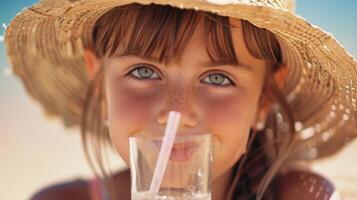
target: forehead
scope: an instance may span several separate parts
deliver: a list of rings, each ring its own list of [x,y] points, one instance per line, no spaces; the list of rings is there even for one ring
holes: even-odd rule
[[[227,59],[225,60],[221,58],[216,60],[210,58],[208,54],[207,29],[206,25],[202,19],[201,19],[195,28],[192,35],[190,39],[187,43],[181,54],[177,55],[174,59],[169,59],[171,60],[165,64],[170,65],[194,66],[201,67],[216,67],[224,65],[229,65],[244,71],[254,71],[249,63],[254,62],[254,58],[249,52],[245,45],[244,38],[242,32],[241,20],[237,19],[229,19],[230,27],[229,27],[231,35],[228,37],[222,33],[211,33],[227,37],[232,39],[230,41],[235,49],[233,52],[240,62],[235,63]],[[127,53],[123,51],[115,54],[115,58],[137,58],[146,60],[151,62],[158,63],[164,63],[159,59],[163,49],[156,49],[149,55],[140,55],[133,53]],[[227,51],[229,48],[226,46],[218,45],[213,47],[214,48],[219,47],[218,51]],[[221,49],[226,47],[227,49]],[[240,61],[241,58],[243,62]]]
[[[194,61],[198,63],[209,63],[210,59],[208,52],[209,45],[213,44],[208,42],[212,38],[209,38],[206,31],[208,27],[205,27],[203,20],[200,20],[200,21],[194,31],[191,38],[188,42],[181,55],[174,60],[176,62],[183,63],[188,60],[190,60]],[[216,45],[218,46],[214,46],[214,48],[225,48],[224,51],[226,51],[230,48],[226,46],[222,46]],[[236,37],[237,34],[241,34],[239,30],[235,30],[235,35],[231,35],[231,37]],[[238,42],[241,38],[242,37],[239,37],[234,40]],[[214,49],[218,51],[223,51],[223,49]],[[216,59],[218,60],[215,61],[222,62],[224,61],[222,60]],[[239,25],[239,20],[235,22]],[[216,35],[225,35],[220,33]],[[155,52],[157,56],[157,54],[159,52]],[[211,33],[214,34],[216,33]]]
[[[161,6],[151,5],[143,6],[129,6],[124,9],[114,9],[110,11],[97,21],[94,31],[94,37],[96,54],[100,57],[109,57],[115,54],[135,54],[147,57],[152,56],[155,51],[160,51],[160,60],[168,61],[176,57],[179,57],[187,46],[189,42],[196,47],[198,43],[202,50],[203,45],[196,42],[203,42],[203,40],[209,40],[202,44],[210,46],[208,50],[210,54],[210,59],[223,59],[237,62],[232,48],[226,48],[223,46],[231,46],[230,40],[226,37],[230,37],[229,28],[224,27],[228,23],[228,17],[225,17],[206,12],[174,8],[169,6]]]
[[[227,38],[231,38],[231,41],[228,41],[233,44],[234,49],[234,53],[239,63],[233,64],[229,62],[225,63],[224,61],[212,62],[208,61],[210,60],[206,50],[207,50],[207,41],[205,40],[206,36],[204,31],[204,27],[203,22],[199,24],[186,48],[181,56],[180,63],[189,62],[197,63],[198,66],[204,66],[203,62],[208,64],[205,66],[219,66],[223,64],[227,64],[235,66],[237,69],[245,71],[259,73],[257,74],[261,75],[265,73],[266,61],[262,59],[258,59],[251,54],[247,47],[245,37],[243,32],[242,21],[239,19],[233,18],[229,18],[230,31],[231,37],[225,37]],[[221,46],[222,48],[229,48],[225,46]]]
[[[187,43],[182,53],[174,59],[165,64],[172,65],[181,65],[203,67],[216,67],[224,65],[228,65],[244,70],[249,71],[253,71],[251,66],[241,63],[233,63],[227,60],[213,60],[209,57],[207,49],[207,35],[205,31],[205,24],[201,21],[197,26],[194,31],[191,38]],[[134,54],[119,53],[115,55],[116,58],[123,59],[133,58],[146,60],[155,63],[159,63],[164,64],[159,59],[161,51],[161,50],[156,50],[149,56],[142,56]],[[238,46],[243,45],[242,37],[241,37],[236,34],[241,34],[240,25],[240,20],[235,18],[235,23],[236,23],[233,37],[238,37],[231,41],[239,42]]]
[[[235,39],[228,42],[234,42],[232,41],[238,42],[244,44],[243,37],[241,37],[242,33],[241,20],[239,19],[229,19],[230,26],[229,28],[227,24],[227,29],[232,33],[229,35],[225,34],[222,29],[218,29],[205,23],[205,18],[201,17],[198,21],[197,25],[194,27],[190,38],[185,45],[178,45],[173,40],[170,46],[176,46],[175,50],[180,49],[177,46],[184,46],[183,51],[194,53],[189,55],[197,54],[199,52],[206,55],[208,58],[207,51],[209,45],[214,48],[220,48],[220,51],[227,51],[229,47],[222,45],[222,41],[217,41],[217,39],[213,39],[208,35],[216,35],[221,38],[224,37],[228,38],[229,37],[235,37]],[[171,33],[168,34],[177,35],[172,39],[181,40],[180,35],[187,34],[173,29],[169,29],[172,27],[165,27],[161,28],[164,29]],[[150,57],[158,59],[164,48],[156,48]],[[126,48],[118,48],[118,55],[123,54]],[[182,55],[178,54],[178,52],[175,52],[177,56],[181,59]],[[166,43],[168,42],[159,39],[159,42]],[[151,43],[153,42],[148,40],[143,43]],[[131,44],[123,44],[123,46],[127,46]],[[191,30],[184,30],[184,32],[188,32]],[[212,43],[215,43],[219,45],[213,45]],[[129,43],[133,41],[126,41]],[[161,44],[157,45],[162,47]],[[216,23],[221,23],[220,21]]]

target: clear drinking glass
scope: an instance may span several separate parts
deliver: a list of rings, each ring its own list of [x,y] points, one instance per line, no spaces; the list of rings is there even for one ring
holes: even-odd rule
[[[188,200],[211,200],[211,174],[212,152],[212,140],[210,134],[199,134],[197,135],[177,135],[175,139],[174,143],[162,181],[160,186],[159,193],[155,195],[148,193],[150,186],[156,163],[157,162],[163,138],[152,138],[140,136],[130,137],[129,141],[130,145],[130,159],[131,181],[131,192],[132,200]]]

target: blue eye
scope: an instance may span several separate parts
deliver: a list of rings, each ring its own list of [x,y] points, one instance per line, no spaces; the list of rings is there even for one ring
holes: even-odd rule
[[[230,80],[226,75],[219,73],[212,73],[205,77],[203,80],[205,83],[213,83],[211,84],[220,87],[226,87],[230,85],[234,85],[233,81]]]
[[[147,79],[160,79],[159,75],[153,70],[149,67],[145,67],[145,65],[139,65],[139,67],[137,67],[130,71],[128,74],[136,79],[141,81],[145,81]],[[204,78],[203,77],[203,82],[214,86],[215,87],[227,87],[230,85],[234,86],[235,85],[233,81],[225,75],[221,73],[212,73]]]
[[[139,67],[137,67],[129,72],[129,74],[140,80],[149,79],[159,79],[159,77],[157,73],[153,70],[147,67],[145,67],[142,65]]]

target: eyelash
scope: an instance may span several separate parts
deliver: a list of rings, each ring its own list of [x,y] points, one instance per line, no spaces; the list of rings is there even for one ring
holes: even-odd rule
[[[155,73],[158,74],[154,70],[149,67],[145,67],[144,65],[136,65],[140,67],[135,67],[135,68],[129,71],[127,75],[128,75],[134,78],[139,81],[146,81],[148,79],[152,79],[151,76],[148,78],[140,78],[140,76],[138,72],[139,69],[143,68],[148,69],[154,72],[151,73]],[[215,84],[209,84],[212,85],[214,87],[222,87],[220,88],[233,86],[235,85],[233,81],[224,74],[222,73],[214,72],[216,73],[212,73],[205,77],[209,79],[209,76],[212,75],[219,75],[223,76],[224,79],[223,83],[226,83],[226,84],[219,85]],[[136,72],[136,75],[133,75],[133,72]],[[158,78],[153,78],[156,79],[160,79]],[[230,83],[227,84],[227,82],[228,82]],[[205,82],[203,83],[208,83],[206,82]]]

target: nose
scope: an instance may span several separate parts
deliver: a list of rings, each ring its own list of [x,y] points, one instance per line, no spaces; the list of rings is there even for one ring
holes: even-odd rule
[[[158,113],[157,120],[158,123],[163,126],[167,126],[166,125],[168,121],[168,115],[170,111],[176,111],[181,113],[179,128],[192,128],[196,127],[198,123],[197,114],[195,110],[196,103],[195,103],[194,99],[193,94],[189,93],[185,88],[181,88],[175,87],[174,89],[170,90],[170,92],[164,98],[163,104],[160,109]]]

